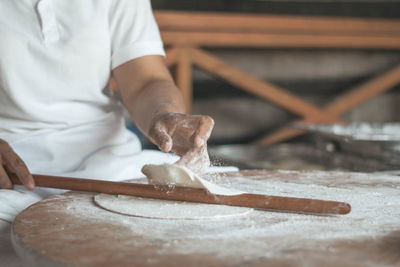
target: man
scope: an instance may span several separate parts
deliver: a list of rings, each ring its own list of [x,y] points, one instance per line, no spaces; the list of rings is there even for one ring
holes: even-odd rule
[[[122,117],[122,106],[107,87],[111,74],[117,83],[123,103],[137,126],[146,136],[164,152],[174,152],[180,155],[186,154],[195,157],[203,152],[213,127],[213,120],[206,116],[186,116],[182,96],[174,84],[163,58],[164,53],[158,30],[153,17],[149,0],[1,0],[0,6],[0,234],[1,249],[8,240],[9,225],[17,214],[30,204],[58,191],[36,188],[31,173],[36,173],[97,179],[118,180],[139,177],[142,164],[151,163],[174,162],[177,157],[154,151],[142,151],[137,137],[126,129]],[[20,187],[10,190],[13,186],[9,179],[8,174],[15,174],[29,191]]]

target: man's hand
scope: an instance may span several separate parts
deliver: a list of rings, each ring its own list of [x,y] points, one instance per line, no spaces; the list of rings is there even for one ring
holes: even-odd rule
[[[215,122],[209,116],[197,116],[185,115],[185,105],[183,97],[180,90],[176,87],[162,56],[145,56],[125,63],[113,70],[113,75],[117,83],[124,104],[139,129],[155,144],[164,152],[173,152],[183,157],[178,163],[194,168],[209,165],[209,160],[206,147],[207,141],[210,136]]]
[[[30,190],[34,189],[35,185],[34,180],[27,167],[21,159],[13,150],[8,143],[1,139],[0,140],[0,189],[12,189],[13,186],[11,182],[7,173],[16,175],[20,181],[24,184],[26,188]]]
[[[150,125],[149,133],[149,137],[153,143],[157,145],[162,151],[167,152],[171,151],[181,156],[185,155],[187,152],[206,147],[207,141],[210,136],[214,126],[214,122],[212,118],[208,116],[193,115],[189,115],[167,112],[169,113],[163,113],[155,117]]]

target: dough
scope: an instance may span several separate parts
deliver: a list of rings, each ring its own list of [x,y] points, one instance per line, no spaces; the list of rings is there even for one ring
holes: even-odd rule
[[[94,202],[99,206],[110,211],[122,214],[140,217],[160,219],[185,219],[190,220],[217,219],[226,218],[248,214],[252,209],[240,207],[236,207],[221,205],[162,200],[121,195],[98,194],[94,198]],[[146,165],[142,168],[142,172],[146,175],[150,184],[157,185],[167,185],[172,187],[177,186],[185,187],[204,188],[213,194],[226,195],[234,195],[241,194],[242,192],[221,187],[210,182],[200,177],[184,166],[177,164],[166,164],[162,165]]]
[[[196,203],[173,201],[162,200],[146,198],[142,198],[123,195],[119,195],[99,194],[94,197],[94,202],[99,206],[105,209],[116,213],[133,216],[157,219],[167,219],[171,220],[175,219],[194,220],[226,219],[228,218],[246,215],[252,212],[253,209],[241,207],[237,207]]]
[[[189,169],[184,166],[177,164],[165,164],[161,165],[145,165],[142,169],[142,171],[146,176],[150,184],[157,185],[167,185],[172,187],[176,186],[198,188],[203,188],[207,190],[212,194],[227,195],[233,195],[242,194],[243,192],[237,190],[225,188],[212,183],[202,178],[194,173]]]

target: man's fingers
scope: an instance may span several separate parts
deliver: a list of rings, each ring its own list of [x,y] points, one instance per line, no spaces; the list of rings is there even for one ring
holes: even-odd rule
[[[3,167],[0,164],[0,189],[12,189],[12,185],[11,181],[10,181],[8,176]]]
[[[21,182],[23,184],[24,184],[27,189],[32,190],[36,187],[35,186],[34,180],[27,167],[23,161],[17,155],[13,153],[14,154],[7,157],[4,159],[5,165],[8,171],[15,174]]]
[[[173,143],[171,138],[166,131],[162,130],[155,130],[152,134],[152,138],[157,146],[164,152],[170,152],[172,148]]]
[[[214,126],[214,121],[211,117],[207,116],[202,116],[200,119],[199,123],[198,128],[195,133],[194,144],[196,147],[200,147],[205,145],[211,134]]]
[[[172,151],[181,156],[191,149],[206,146],[208,140],[214,127],[214,120],[210,117],[197,115],[193,116],[175,113],[168,113],[154,119],[155,121],[150,128],[149,135],[150,138],[162,151],[167,152]]]

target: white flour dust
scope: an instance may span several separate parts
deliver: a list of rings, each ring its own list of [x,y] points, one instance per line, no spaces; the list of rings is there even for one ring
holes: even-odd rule
[[[76,216],[88,223],[94,223],[105,222],[122,226],[129,230],[131,235],[143,237],[144,242],[157,242],[163,246],[156,253],[170,253],[174,251],[181,254],[200,253],[213,253],[222,257],[240,255],[254,256],[269,253],[276,253],[293,248],[300,248],[310,241],[376,237],[381,236],[400,229],[400,177],[383,174],[374,174],[327,172],[304,172],[276,171],[266,174],[248,173],[249,177],[244,177],[238,173],[233,173],[222,176],[211,178],[222,186],[234,188],[243,191],[252,193],[343,201],[352,205],[352,211],[349,215],[326,216],[320,216],[273,212],[256,210],[245,216],[230,219],[206,221],[168,220],[158,220],[125,216],[107,211],[94,205],[91,195],[82,195],[73,199],[67,206],[65,212],[72,216]],[[138,240],[131,240],[137,244]]]

